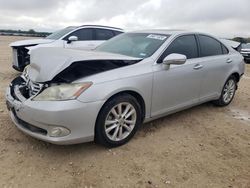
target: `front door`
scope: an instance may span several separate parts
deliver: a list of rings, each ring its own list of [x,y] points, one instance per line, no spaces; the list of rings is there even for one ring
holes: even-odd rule
[[[194,35],[185,35],[179,37],[175,39],[165,51],[158,61],[158,64],[154,65],[153,91],[152,92],[152,101],[151,116],[156,116],[172,112],[179,109],[186,107],[199,102],[199,95],[201,86],[203,67],[199,64],[200,58],[198,58],[198,50],[196,38]],[[171,65],[167,70],[161,62],[165,57],[172,53],[177,53],[182,54],[187,56],[187,60],[185,64],[181,65]]]

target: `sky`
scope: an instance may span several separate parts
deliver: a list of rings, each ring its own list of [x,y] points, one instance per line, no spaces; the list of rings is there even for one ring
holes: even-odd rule
[[[0,28],[5,29],[20,29],[24,30],[33,29],[37,31],[47,31],[51,32],[72,25],[98,24],[124,28],[127,31],[145,29],[180,29],[197,31],[209,33],[221,37],[234,37],[239,36],[246,37],[250,37],[250,0],[0,0]]]

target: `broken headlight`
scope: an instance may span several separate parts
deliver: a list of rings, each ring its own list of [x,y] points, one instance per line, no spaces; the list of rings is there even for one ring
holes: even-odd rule
[[[40,101],[56,101],[65,100],[69,100],[77,98],[80,94],[92,85],[92,82],[88,82],[84,83],[79,83],[63,84],[52,86],[51,86],[47,88],[41,93],[34,98],[33,99],[33,100]]]

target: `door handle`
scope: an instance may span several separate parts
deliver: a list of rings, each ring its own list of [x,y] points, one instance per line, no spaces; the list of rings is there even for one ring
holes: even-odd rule
[[[231,60],[230,58],[226,60],[226,63],[232,63],[232,58]]]
[[[198,70],[204,67],[202,66],[204,65],[198,64],[196,64],[193,68],[194,70]]]

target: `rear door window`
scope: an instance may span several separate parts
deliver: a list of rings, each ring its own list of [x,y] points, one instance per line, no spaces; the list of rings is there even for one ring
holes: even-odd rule
[[[222,49],[223,54],[228,54],[229,52],[227,48],[222,44],[221,43]]]
[[[226,50],[225,48],[223,53],[223,48],[221,43],[215,39],[211,37],[204,35],[197,35],[199,36],[200,50],[200,56],[203,57],[210,56],[221,55],[225,53],[226,53],[227,49]]]

